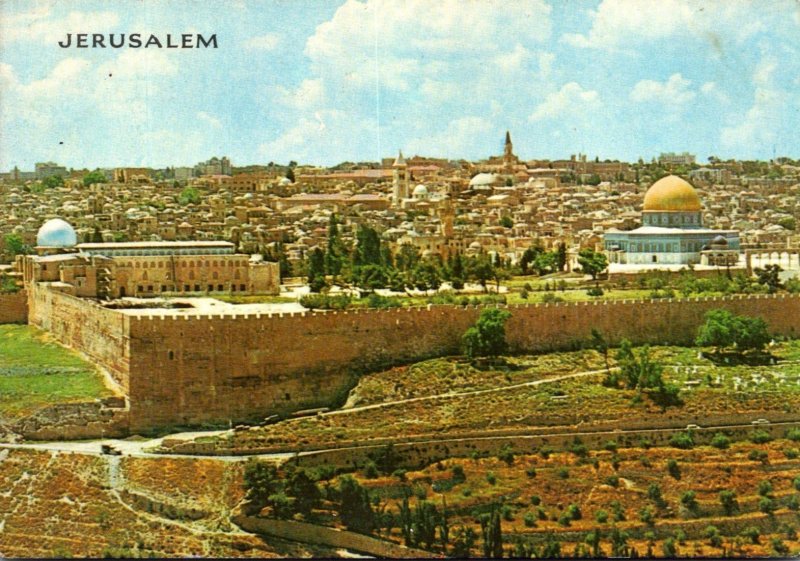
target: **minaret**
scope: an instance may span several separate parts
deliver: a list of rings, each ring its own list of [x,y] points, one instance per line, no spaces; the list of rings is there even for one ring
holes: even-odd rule
[[[439,215],[441,226],[441,235],[448,239],[453,238],[454,228],[454,210],[451,198],[447,196],[439,208]]]
[[[516,158],[513,153],[513,145],[510,137],[510,133],[511,132],[507,131],[505,141],[503,161],[504,168],[506,173],[513,173],[513,166],[516,161]]]
[[[393,203],[395,206],[399,206],[402,200],[409,198],[409,176],[407,163],[404,159],[401,150],[393,165]]]

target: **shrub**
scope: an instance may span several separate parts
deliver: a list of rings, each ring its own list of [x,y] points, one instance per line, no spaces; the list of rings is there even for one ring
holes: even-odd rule
[[[769,496],[773,490],[773,486],[769,480],[762,480],[758,486],[758,494],[762,496]]]
[[[768,453],[763,450],[751,450],[748,455],[748,459],[752,461],[759,461],[763,463],[767,463],[768,459]]]
[[[759,501],[758,506],[759,510],[764,513],[770,515],[776,510],[776,506],[774,502],[771,498],[767,497],[762,497]]]
[[[794,488],[799,491],[800,491],[800,475],[798,475],[798,476],[794,478],[793,483]]]
[[[721,449],[725,449],[729,448],[730,444],[730,439],[722,433],[716,433],[711,441],[711,445],[716,448]]]
[[[579,520],[582,518],[582,514],[579,508],[576,504],[570,504],[566,511],[572,520]]]
[[[569,477],[569,470],[565,467],[563,467],[558,470],[557,474],[559,478],[564,479],[568,479]]]
[[[494,472],[488,472],[486,476],[486,478],[487,482],[491,485],[495,485],[497,481],[497,478]]]
[[[756,527],[750,526],[740,531],[740,536],[748,540],[753,544],[758,544],[760,536],[760,530]]]
[[[691,433],[687,432],[675,433],[671,438],[669,442],[671,446],[681,449],[692,449],[694,446],[694,441]]]
[[[784,557],[789,554],[789,548],[783,542],[780,538],[776,537],[770,541],[772,550],[775,555]]]
[[[606,451],[608,451],[616,453],[618,449],[618,445],[616,441],[612,440],[610,440],[605,443],[603,447]]]
[[[719,492],[719,499],[724,511],[726,515],[730,516],[734,514],[739,508],[736,492],[732,490],[724,490]]]
[[[797,459],[800,455],[800,451],[796,448],[789,448],[784,451],[785,458],[790,459]]]
[[[595,519],[598,523],[605,524],[608,520],[609,516],[607,511],[601,509],[595,512]]]
[[[674,479],[679,480],[681,476],[680,468],[678,462],[674,459],[669,459],[667,462],[667,471]]]
[[[526,473],[527,477],[532,478],[536,477],[536,470],[534,466],[531,466],[526,469]]]
[[[683,506],[692,513],[696,513],[698,511],[699,505],[696,500],[696,493],[690,490],[685,492],[681,496],[680,501]]]
[[[662,553],[665,558],[677,558],[677,547],[674,538],[668,538],[663,542],[662,547]]]
[[[503,505],[501,508],[501,514],[503,519],[507,521],[513,521],[513,510],[511,506],[509,505]]]
[[[365,477],[369,479],[373,479],[378,477],[379,473],[376,464],[372,461],[368,461],[365,466],[364,473]]]
[[[643,522],[648,525],[653,525],[655,521],[655,514],[651,506],[647,505],[640,510],[639,515],[639,519]]]
[[[709,540],[709,544],[713,547],[721,547],[722,543],[722,537],[720,536],[718,528],[712,525],[708,525],[705,529],[702,535]]]
[[[606,484],[616,488],[619,487],[619,477],[615,475],[611,475],[613,476],[608,476],[605,480]]]
[[[625,520],[625,514],[624,509],[619,501],[615,500],[611,502],[610,506],[613,512],[614,521],[618,522]]]
[[[299,302],[303,307],[311,309],[329,309],[338,310],[348,308],[351,304],[351,297],[348,295],[339,295],[319,294],[313,293],[301,297]]]
[[[515,456],[514,455],[513,449],[509,444],[505,444],[500,450],[498,454],[498,459],[504,462],[509,466],[513,464]]]
[[[530,499],[530,501],[531,505],[536,506],[540,505],[541,501],[541,498],[537,495],[532,495]]]
[[[793,441],[800,441],[800,428],[791,428],[787,431],[786,436],[786,438]]]
[[[790,510],[795,511],[800,510],[800,497],[796,494],[792,494],[789,498],[787,502],[787,506]]]
[[[463,468],[460,464],[455,464],[452,469],[451,473],[451,477],[454,483],[459,484],[457,483],[462,483],[466,480],[466,476]]]
[[[766,443],[771,441],[772,439],[771,435],[767,432],[763,430],[757,430],[750,434],[750,439],[753,443],[760,444]]]
[[[531,512],[526,512],[526,513],[523,518],[524,524],[527,527],[535,527],[536,525],[536,519],[537,517]]]
[[[560,515],[558,519],[558,523],[563,526],[570,526],[572,519],[566,511]]]

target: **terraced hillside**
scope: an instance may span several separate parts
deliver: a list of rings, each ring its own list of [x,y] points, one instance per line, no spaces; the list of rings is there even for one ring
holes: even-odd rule
[[[710,418],[748,423],[766,414],[795,419],[800,408],[800,343],[793,341],[773,346],[770,357],[752,364],[727,356],[703,355],[696,349],[677,347],[654,347],[652,357],[664,365],[664,380],[680,387],[680,403],[664,407],[634,390],[603,386],[605,360],[596,350],[533,356],[511,357],[503,367],[478,369],[458,357],[438,359],[364,376],[353,391],[345,409],[310,417],[291,419],[261,427],[254,427],[204,441],[203,450],[222,453],[251,452],[282,452],[401,442],[411,439],[437,439],[488,434],[519,434],[553,429],[570,430],[612,429],[633,423],[643,427],[702,425]],[[192,444],[171,450],[192,450]],[[609,366],[615,368],[612,351]]]
[[[241,469],[238,464],[210,460],[158,458],[157,462],[141,459],[2,449],[0,453],[0,557],[185,557],[189,556],[220,557],[299,557],[331,555],[329,551],[257,537],[239,530],[229,522],[230,511],[241,498]]]

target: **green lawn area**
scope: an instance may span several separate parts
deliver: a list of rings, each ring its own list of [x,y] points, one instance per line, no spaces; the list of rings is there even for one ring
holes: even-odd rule
[[[81,358],[78,354],[55,343],[46,333],[32,326],[0,325],[0,419],[10,419],[22,417],[42,407],[50,404],[80,401],[109,396],[113,394],[104,384],[102,376],[95,367]]]

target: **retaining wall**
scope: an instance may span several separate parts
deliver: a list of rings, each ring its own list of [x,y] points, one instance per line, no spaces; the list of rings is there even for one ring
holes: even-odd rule
[[[294,541],[347,549],[369,554],[382,558],[434,558],[439,556],[426,551],[407,547],[361,534],[312,524],[285,520],[269,519],[239,515],[232,518],[233,523],[250,532],[266,534]]]

